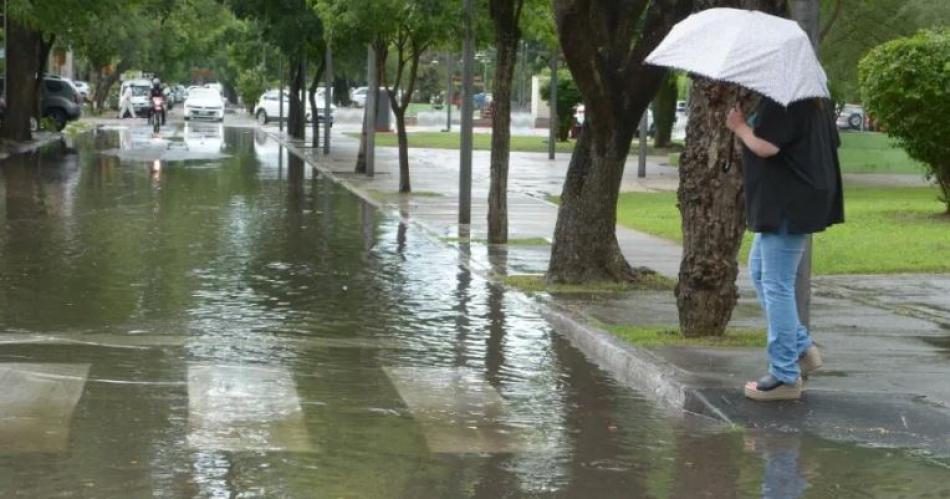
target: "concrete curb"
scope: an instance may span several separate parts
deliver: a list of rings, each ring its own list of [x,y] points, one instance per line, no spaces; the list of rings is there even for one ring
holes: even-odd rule
[[[688,385],[689,373],[666,361],[646,349],[636,347],[617,338],[608,332],[594,326],[582,315],[565,309],[548,298],[526,301],[539,309],[542,316],[548,321],[592,362],[608,373],[622,384],[648,396],[664,408],[676,414],[691,413],[732,425],[733,421],[700,392],[700,388]],[[336,174],[317,160],[307,157],[294,145],[289,143],[276,133],[265,130],[268,135],[320,173],[379,210],[384,212],[388,205],[375,199],[362,189]],[[519,290],[507,286],[489,269],[474,268],[467,264],[469,269],[495,285],[513,291]],[[438,232],[419,220],[408,219],[395,214],[400,220],[418,227],[438,239]]]
[[[5,142],[0,149],[0,160],[6,159],[12,156],[44,152],[54,147],[61,147],[65,145],[65,137],[60,132],[43,136],[30,142],[24,143]]]

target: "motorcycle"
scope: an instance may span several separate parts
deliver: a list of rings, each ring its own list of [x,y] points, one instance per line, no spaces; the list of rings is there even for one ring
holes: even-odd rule
[[[165,101],[164,97],[158,96],[151,97],[152,105],[151,111],[148,118],[153,126],[154,133],[159,133],[161,124],[164,124],[165,118]]]

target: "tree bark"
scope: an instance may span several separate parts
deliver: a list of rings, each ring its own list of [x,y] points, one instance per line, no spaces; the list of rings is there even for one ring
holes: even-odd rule
[[[512,82],[517,61],[517,51],[520,38],[519,21],[524,0],[492,0],[490,5],[495,31],[496,62],[493,91],[494,112],[492,118],[491,154],[490,165],[490,187],[488,201],[488,241],[492,244],[505,244],[508,240],[507,187],[510,152],[510,137]]]
[[[702,78],[695,78],[692,86],[686,148],[680,159],[680,180],[677,196],[682,221],[683,251],[678,282],[675,290],[681,330],[686,337],[718,336],[724,333],[738,298],[736,279],[738,272],[737,256],[745,229],[745,207],[742,171],[741,146],[725,125],[725,118],[731,108],[737,105],[750,112],[755,100],[753,92]],[[713,7],[738,7],[776,13],[781,11],[784,0],[697,0],[697,10]]]
[[[402,43],[397,43],[395,54],[397,58],[396,74],[391,84],[388,80],[385,63],[385,57],[381,58],[383,63],[379,67],[380,82],[386,89],[389,99],[391,109],[395,115],[397,132],[399,167],[399,193],[411,193],[411,185],[408,152],[409,147],[405,121],[406,112],[411,101],[418,72],[418,64],[425,47],[417,46],[411,38],[407,37]],[[408,62],[408,74],[403,86],[403,76]]]
[[[680,160],[680,180],[677,196],[682,220],[683,252],[676,292],[680,326],[685,337],[716,336],[724,333],[738,298],[736,279],[738,272],[737,256],[745,228],[745,217],[742,172],[741,146],[734,143],[734,136],[725,126],[726,113],[739,102],[748,110],[751,98],[748,92],[740,92],[736,87],[698,78],[694,82],[692,88],[686,148]]]
[[[290,66],[290,79],[288,125],[288,133],[291,137],[299,139],[305,138],[306,119],[302,101],[300,95],[305,86],[304,77],[304,65],[302,57],[297,57]]]
[[[322,77],[326,66],[324,58],[318,66],[308,91],[308,98],[310,105],[313,120],[312,121],[312,147],[315,148],[319,147],[319,139],[320,135],[319,130],[319,123],[318,119],[319,115],[319,108],[316,101],[315,96],[318,89],[320,80]]]
[[[104,77],[100,77],[96,84],[96,89],[94,95],[94,100],[98,111],[101,112],[104,110],[104,104],[110,92],[112,87],[118,79],[122,73],[128,69],[129,65],[126,61],[120,61],[116,67],[116,70],[111,74]],[[102,70],[101,68],[97,70],[97,74],[102,75]]]
[[[677,87],[675,75],[671,73],[660,89],[655,100],[654,111],[655,126],[654,147],[659,148],[665,148],[670,146],[672,133],[676,115]]]
[[[548,282],[571,283],[636,279],[644,270],[634,270],[623,257],[616,236],[616,207],[623,170],[638,121],[667,73],[662,69],[642,64],[643,59],[661,41],[672,25],[688,15],[692,2],[688,0],[590,0],[585,2],[554,0],[558,35],[565,60],[584,99],[586,111],[585,123],[572,156],[563,188],[547,277]]]
[[[396,123],[398,148],[399,170],[399,193],[407,193],[411,192],[411,183],[409,167],[408,150],[409,146],[405,122],[405,109],[401,109],[397,105],[394,112]]]
[[[365,174],[367,172],[366,161],[367,134],[370,127],[375,127],[379,108],[379,98],[373,99],[374,105],[372,111],[366,110],[369,115],[369,119],[364,119],[357,158],[355,168],[355,173]],[[381,51],[376,48],[376,66],[377,84],[379,81],[381,62],[383,67],[385,67],[385,60],[386,54],[385,50]],[[368,88],[368,91],[378,91],[378,84],[376,89]],[[372,87],[372,82],[367,82],[368,87]]]
[[[39,59],[43,41],[41,33],[20,22],[11,16],[8,20],[7,49],[6,109],[3,122],[0,126],[0,137],[15,141],[28,141],[32,139],[30,118],[36,116],[39,103],[37,81],[37,76],[40,71]]]

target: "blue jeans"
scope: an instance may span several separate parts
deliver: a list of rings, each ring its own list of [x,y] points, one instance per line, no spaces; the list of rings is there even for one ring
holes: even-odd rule
[[[767,354],[769,362],[769,373],[784,383],[794,383],[800,376],[798,360],[812,344],[809,332],[800,321],[795,298],[796,273],[804,252],[807,239],[807,234],[788,234],[786,222],[779,231],[755,234],[749,258],[749,267],[752,280],[768,322],[768,337]]]

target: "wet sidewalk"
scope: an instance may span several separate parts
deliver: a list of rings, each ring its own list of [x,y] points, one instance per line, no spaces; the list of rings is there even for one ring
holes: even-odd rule
[[[812,378],[804,401],[767,407],[744,401],[739,388],[766,370],[761,349],[680,347],[630,348],[593,325],[677,325],[677,313],[671,293],[642,291],[610,296],[539,296],[540,302],[554,313],[562,331],[603,368],[634,387],[670,405],[750,427],[798,428],[826,437],[881,445],[910,446],[950,455],[950,435],[944,430],[950,422],[950,287],[950,275],[820,276],[813,280],[812,329],[825,354],[826,366]],[[512,153],[509,182],[509,235],[514,244],[502,249],[485,244],[489,176],[487,151],[474,152],[471,245],[460,242],[457,220],[458,151],[410,149],[413,195],[397,195],[398,173],[395,148],[378,148],[374,179],[352,173],[358,141],[334,132],[332,154],[327,157],[301,143],[285,142],[311,163],[352,190],[424,228],[447,243],[471,251],[473,264],[488,274],[541,274],[546,270],[557,209],[548,197],[559,194],[569,158],[566,154],[551,162],[544,154]],[[626,258],[634,265],[647,266],[675,280],[682,250],[678,244],[618,226],[617,235]],[[676,170],[662,164],[662,158],[650,158],[647,179],[637,179],[634,157],[625,174],[622,190],[668,190],[676,186]],[[732,326],[764,329],[765,325],[745,271],[740,274],[740,302],[733,316]],[[863,182],[850,177],[846,182]]]

